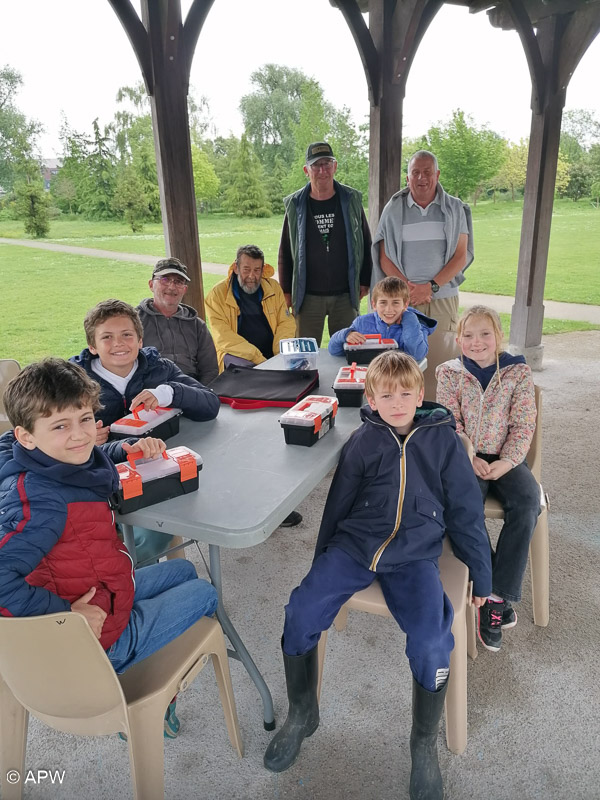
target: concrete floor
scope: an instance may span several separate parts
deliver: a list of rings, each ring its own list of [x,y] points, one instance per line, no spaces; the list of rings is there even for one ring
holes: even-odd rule
[[[447,800],[595,800],[600,797],[600,692],[598,688],[600,647],[598,456],[600,449],[600,429],[598,422],[600,331],[545,338],[544,370],[534,375],[544,392],[543,445],[543,485],[550,498],[551,576],[550,624],[546,629],[533,626],[529,574],[525,580],[518,627],[506,633],[502,650],[495,655],[480,648],[478,660],[468,664],[469,740],[465,753],[457,757],[446,750],[443,726],[438,741]],[[262,755],[272,735],[263,730],[261,703],[253,685],[239,662],[230,663],[245,751],[244,759],[238,759],[229,744],[212,671],[209,665],[177,704],[182,725],[179,739],[165,742],[165,797],[169,800],[257,800],[262,798],[316,800],[402,800],[408,797],[411,678],[402,635],[393,621],[353,612],[345,632],[330,632],[323,690],[320,728],[304,745],[298,762],[285,774],[271,775],[262,766]],[[223,575],[228,611],[272,689],[278,724],[286,717],[285,687],[279,647],[285,601],[309,566],[328,482],[324,482],[299,507],[305,520],[297,529],[278,529],[267,542],[249,550],[223,551]],[[63,786],[28,785],[25,798],[109,800],[132,797],[126,746],[115,737],[84,739],[59,733],[31,720],[27,768],[66,770]],[[202,568],[201,558],[190,550],[189,555]]]

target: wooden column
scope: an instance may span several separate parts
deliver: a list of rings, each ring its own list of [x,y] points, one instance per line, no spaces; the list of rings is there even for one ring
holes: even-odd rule
[[[184,26],[182,21],[180,0],[141,0],[142,20],[138,18],[129,0],[109,0],[127,32],[138,58],[151,103],[159,188],[166,254],[179,258],[188,268],[191,280],[185,300],[204,318],[204,306],[201,263],[192,167],[191,148],[187,103],[191,62],[199,33],[213,0],[194,0]]]
[[[533,34],[533,26],[527,17],[520,0],[508,0],[515,26],[519,32],[526,52],[532,79],[532,117],[515,301],[512,311],[509,352],[523,354],[533,369],[541,369],[543,350],[541,342],[544,312],[543,303],[562,116],[568,83],[583,54],[597,33],[600,26],[600,8],[596,5],[567,14],[549,16],[536,21],[537,35]]]

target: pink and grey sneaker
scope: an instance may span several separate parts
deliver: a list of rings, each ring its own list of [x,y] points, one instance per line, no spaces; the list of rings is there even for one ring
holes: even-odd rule
[[[502,615],[502,622],[501,626],[502,630],[510,629],[515,627],[517,623],[517,614],[515,610],[511,604],[509,600],[504,600],[504,609]]]
[[[502,625],[503,613],[505,605],[504,601],[494,601],[488,598],[483,606],[478,609],[478,620],[477,629],[478,637],[485,648],[493,652],[497,652],[501,648],[502,640]]]

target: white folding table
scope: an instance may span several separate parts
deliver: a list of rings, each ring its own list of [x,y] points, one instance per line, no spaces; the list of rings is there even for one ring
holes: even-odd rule
[[[124,515],[117,516],[117,521],[123,526],[125,543],[135,559],[133,525],[189,538],[209,545],[210,576],[219,596],[217,616],[234,649],[233,656],[241,660],[257,687],[263,701],[265,729],[272,730],[275,724],[270,691],[224,609],[219,547],[246,548],[264,542],[292,510],[300,503],[337,463],[342,446],[359,423],[359,407],[339,408],[334,427],[312,447],[286,445],[278,418],[285,409],[235,410],[222,404],[218,417],[212,421],[199,423],[182,418],[179,434],[168,441],[168,446],[186,445],[200,454],[203,460],[198,491]],[[334,396],[332,385],[339,368],[346,363],[344,358],[331,356],[326,350],[320,350],[318,359],[319,388],[312,393]],[[266,369],[281,369],[284,365],[279,355],[259,366]],[[420,365],[425,370],[425,358]]]

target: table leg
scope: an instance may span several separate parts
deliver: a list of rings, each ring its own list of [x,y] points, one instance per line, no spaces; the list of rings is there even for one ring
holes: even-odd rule
[[[269,731],[275,728],[273,703],[270,691],[264,679],[259,671],[223,607],[220,553],[220,548],[216,545],[209,545],[209,555],[211,580],[218,593],[218,606],[216,615],[224,631],[231,643],[237,655],[243,664],[258,690],[263,702],[264,716],[264,728]]]

